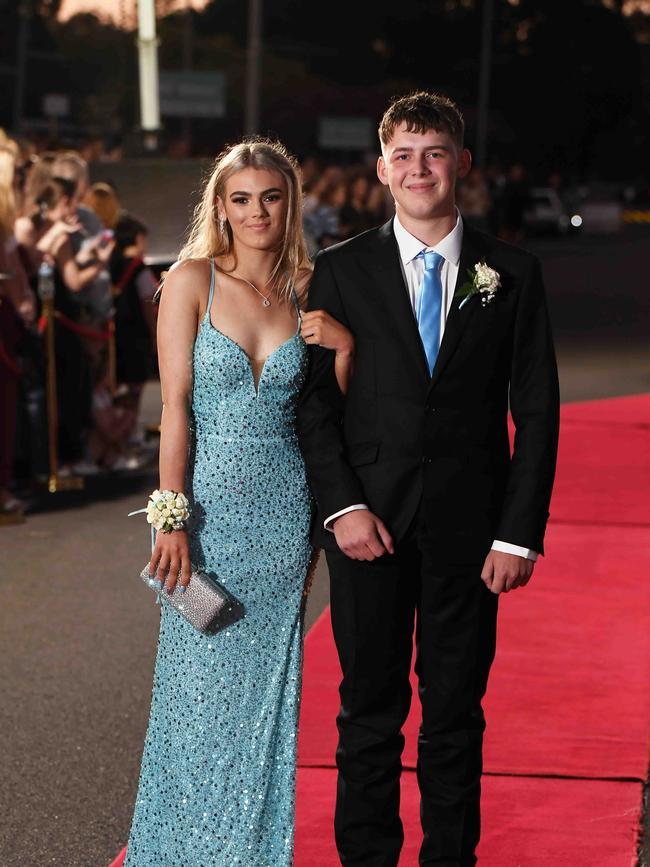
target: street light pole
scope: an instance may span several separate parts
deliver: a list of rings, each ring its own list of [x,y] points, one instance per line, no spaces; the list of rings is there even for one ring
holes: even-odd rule
[[[183,37],[183,66],[185,71],[191,71],[193,68],[193,29],[192,6],[191,0],[186,0],[184,14]],[[188,154],[191,150],[192,127],[191,116],[189,113],[183,118],[183,137]]]
[[[156,24],[155,0],[138,0],[138,24],[139,28],[138,39],[141,128],[143,135],[143,141],[145,149],[152,151],[156,150],[158,143],[158,135],[160,128],[159,91]]]
[[[477,130],[475,160],[475,165],[481,169],[485,166],[487,151],[487,137],[490,87],[490,78],[492,59],[492,41],[494,10],[494,0],[484,0],[483,7],[479,83],[479,88],[477,118]]]
[[[246,95],[245,112],[245,134],[250,135],[259,133],[260,117],[260,74],[262,15],[262,0],[249,0],[248,9],[248,34],[247,57]]]

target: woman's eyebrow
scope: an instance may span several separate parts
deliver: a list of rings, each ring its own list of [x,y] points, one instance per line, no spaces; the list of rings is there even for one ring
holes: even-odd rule
[[[252,193],[245,191],[233,191],[230,195],[230,197],[237,196],[246,196],[251,197]],[[270,188],[263,191],[260,195],[266,195],[273,192],[282,192],[281,188]]]

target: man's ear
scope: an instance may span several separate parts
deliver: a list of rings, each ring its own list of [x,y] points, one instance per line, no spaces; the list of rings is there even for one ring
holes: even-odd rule
[[[380,181],[383,185],[388,186],[388,178],[384,156],[380,155],[377,162],[377,175]]]
[[[462,178],[466,177],[471,170],[472,164],[472,155],[468,148],[464,148],[459,155],[457,177]]]

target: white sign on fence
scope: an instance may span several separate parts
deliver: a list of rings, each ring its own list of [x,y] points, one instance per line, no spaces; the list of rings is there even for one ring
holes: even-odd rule
[[[220,118],[226,115],[225,77],[222,72],[168,71],[159,74],[160,90],[160,110],[162,115],[173,117],[189,117]]]
[[[46,117],[55,118],[60,118],[67,117],[70,112],[70,99],[67,94],[53,93],[43,95],[43,113]]]
[[[366,150],[376,145],[376,131],[372,120],[367,117],[320,117],[319,122],[319,130],[318,143],[320,147],[328,149],[345,150]]]

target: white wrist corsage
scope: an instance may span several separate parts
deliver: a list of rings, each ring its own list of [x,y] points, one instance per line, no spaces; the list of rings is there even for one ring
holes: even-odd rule
[[[167,533],[177,530],[184,529],[184,524],[190,516],[189,502],[184,494],[168,490],[154,490],[149,497],[146,509],[146,516],[147,522],[160,532]]]
[[[470,282],[464,284],[456,294],[464,299],[459,306],[461,309],[473,295],[480,295],[482,306],[485,306],[493,301],[497,292],[501,285],[500,276],[498,272],[488,266],[484,260],[475,264],[473,273],[470,269],[468,272],[470,278]]]

